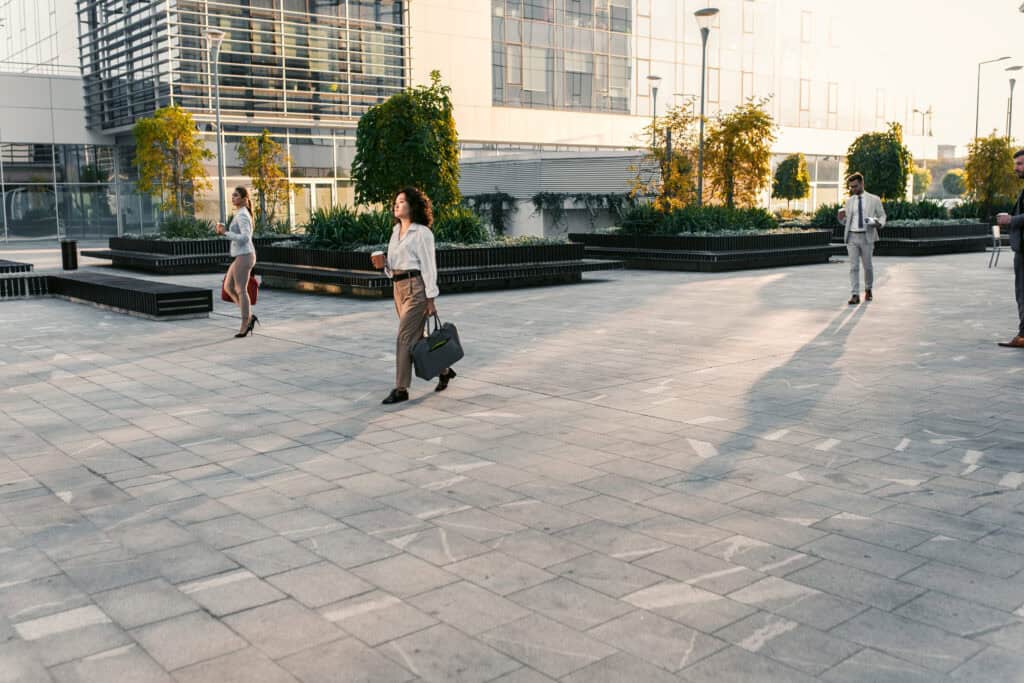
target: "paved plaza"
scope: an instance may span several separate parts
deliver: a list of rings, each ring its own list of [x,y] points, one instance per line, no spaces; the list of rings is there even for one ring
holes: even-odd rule
[[[441,296],[440,313],[458,325],[468,353],[447,393],[417,379],[409,403],[382,407],[394,374],[395,315],[391,303],[264,290],[256,337],[236,341],[237,309],[219,301],[211,318],[160,323],[54,299],[0,301],[0,682],[192,683],[369,682],[579,682],[1024,681],[1024,351],[996,348],[1016,330],[1009,258],[990,271],[985,253],[924,258],[876,258],[876,302],[848,308],[846,263],[723,274],[622,271],[590,274],[582,285]],[[0,257],[54,266],[54,248],[29,254],[8,248]],[[167,278],[185,284],[219,287],[218,275]]]

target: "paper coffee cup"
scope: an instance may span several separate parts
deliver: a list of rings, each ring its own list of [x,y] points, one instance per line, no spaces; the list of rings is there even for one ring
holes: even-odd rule
[[[381,251],[375,251],[371,253],[371,258],[378,256],[383,256],[385,252]]]

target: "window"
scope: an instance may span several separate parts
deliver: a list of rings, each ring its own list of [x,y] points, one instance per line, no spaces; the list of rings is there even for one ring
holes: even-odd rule
[[[708,101],[716,103],[720,101],[720,69],[717,67],[709,67],[707,70],[707,81],[706,85],[707,89],[706,97]]]
[[[810,81],[806,79],[801,79],[800,84],[800,111],[810,111]]]
[[[525,0],[524,5],[524,18],[540,21],[553,22],[554,18],[553,0]]]
[[[828,95],[827,112],[830,114],[838,114],[838,83],[830,82],[828,85]]]
[[[754,0],[744,0],[742,6],[742,18],[743,32],[746,34],[750,34],[754,33],[754,18],[756,9],[754,4]]]
[[[885,100],[886,98],[884,89],[876,89],[876,99],[875,116],[879,119],[884,119],[886,115],[886,104]]]
[[[528,91],[543,92],[547,91],[547,50],[543,48],[523,47],[523,58],[524,62],[523,75],[523,89]]]
[[[808,11],[801,11],[801,43],[812,43],[813,23],[813,14]]]
[[[508,45],[506,58],[507,66],[507,81],[509,85],[522,85],[522,47],[518,45]]]
[[[741,81],[741,101],[745,102],[754,96],[753,87],[754,80],[753,79],[753,72],[744,71],[746,72],[742,72]]]

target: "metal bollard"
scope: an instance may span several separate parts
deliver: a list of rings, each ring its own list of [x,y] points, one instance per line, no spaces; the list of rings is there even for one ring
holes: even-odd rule
[[[60,240],[62,265],[63,270],[77,270],[78,266],[77,240]]]

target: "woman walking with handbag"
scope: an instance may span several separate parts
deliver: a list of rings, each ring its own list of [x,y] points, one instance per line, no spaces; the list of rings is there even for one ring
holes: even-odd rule
[[[382,254],[373,254],[374,267],[383,269],[393,282],[394,301],[399,318],[399,327],[396,348],[396,386],[381,403],[392,404],[408,400],[408,388],[411,382],[412,366],[411,350],[415,343],[423,337],[426,320],[437,312],[435,301],[438,294],[435,243],[432,231],[433,216],[431,203],[427,195],[417,188],[407,187],[395,196],[392,215],[399,221],[393,228],[386,256]],[[443,391],[456,374],[450,367],[441,372],[435,391]]]
[[[234,337],[244,337],[252,333],[255,325],[259,322],[255,314],[251,314],[251,304],[247,287],[252,270],[256,262],[255,248],[252,239],[253,230],[252,207],[247,188],[241,186],[236,187],[230,198],[236,211],[226,231],[223,223],[218,223],[216,227],[217,234],[230,238],[230,254],[233,258],[225,279],[223,288],[240,308],[241,316],[241,325],[239,333]]]

